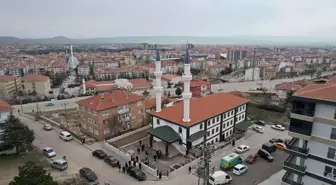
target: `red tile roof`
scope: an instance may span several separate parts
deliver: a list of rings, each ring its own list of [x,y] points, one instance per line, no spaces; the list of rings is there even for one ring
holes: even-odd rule
[[[295,93],[294,96],[307,98],[312,99],[323,100],[327,101],[336,102],[336,94],[335,96],[336,88],[336,84],[312,84],[304,87]]]
[[[143,102],[145,102],[145,108],[147,109],[151,109],[156,107],[156,98],[150,98],[152,99],[147,99]],[[172,100],[168,98],[162,97],[161,96],[161,101],[164,101],[165,100],[169,102],[172,102]]]
[[[162,78],[163,80],[170,81],[174,79],[175,78],[181,77],[182,76],[171,74],[164,74],[164,76],[163,74],[161,78]]]
[[[221,93],[223,92],[196,99],[190,99],[190,122],[183,122],[183,109],[184,103],[178,103],[174,106],[165,108],[160,112],[150,113],[154,116],[161,118],[186,127],[189,127],[217,115],[230,110],[244,104],[248,103],[249,100],[227,93]]]
[[[28,75],[27,75],[23,77],[23,81],[28,82],[43,82],[49,80],[49,77],[40,75],[32,74]]]
[[[139,78],[141,79],[132,79],[128,81],[133,85],[133,89],[134,87],[137,88],[137,87],[144,88],[149,88],[153,85],[144,78]]]
[[[13,109],[7,102],[0,100],[0,112],[8,112],[12,110]]]
[[[282,84],[278,84],[275,86],[276,90],[280,90],[289,91],[294,90],[292,91],[297,91],[302,88],[302,86],[298,84],[290,83],[280,83]]]
[[[206,81],[202,80],[192,80],[190,83],[190,87],[199,87],[205,85],[210,85],[210,83]],[[181,85],[183,85],[184,84],[182,80],[181,82],[178,83]]]
[[[336,84],[336,75],[334,76],[325,83],[327,84]]]
[[[94,96],[86,99],[80,100],[76,102],[77,104],[93,110],[99,111],[122,105],[124,105],[135,102],[144,100],[144,97],[124,91],[119,90],[111,93],[102,93],[104,94]]]
[[[13,76],[0,76],[0,82],[6,82],[13,81],[15,77]]]
[[[233,91],[229,92],[230,94],[241,97],[247,99],[251,98],[250,97],[250,94],[244,92],[238,91]]]

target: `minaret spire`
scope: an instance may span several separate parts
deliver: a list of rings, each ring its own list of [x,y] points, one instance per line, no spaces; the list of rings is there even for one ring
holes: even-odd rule
[[[185,122],[189,122],[190,120],[190,100],[192,96],[192,94],[190,91],[190,81],[192,80],[192,76],[190,70],[190,64],[189,47],[189,43],[186,50],[186,51],[184,63],[184,73],[182,77],[183,83],[184,81],[184,86],[182,95],[183,99],[184,111],[183,121]]]
[[[161,100],[162,92],[163,88],[161,84],[161,79],[162,75],[161,66],[160,53],[157,45],[156,51],[156,55],[155,59],[156,59],[155,63],[156,67],[154,72],[155,78],[156,76],[156,81],[155,85],[154,90],[156,94],[156,112],[160,112],[161,110]]]

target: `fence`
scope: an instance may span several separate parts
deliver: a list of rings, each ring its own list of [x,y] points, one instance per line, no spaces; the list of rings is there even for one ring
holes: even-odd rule
[[[120,157],[122,159],[126,161],[130,161],[131,160],[131,156],[130,154],[123,151],[109,144],[109,141],[104,141],[104,147]]]

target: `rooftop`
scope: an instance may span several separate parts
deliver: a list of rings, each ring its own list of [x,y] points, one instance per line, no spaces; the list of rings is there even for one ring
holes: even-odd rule
[[[132,83],[133,87],[150,87],[153,85],[144,78],[139,78],[141,79],[132,79],[128,81],[131,83]]]
[[[23,77],[23,81],[28,82],[44,82],[49,80],[49,77],[41,75],[31,74],[29,75],[27,75]]]
[[[181,77],[181,76],[173,74],[164,74],[164,76],[163,74],[161,78],[165,80],[170,81],[174,79],[175,78]]]
[[[0,76],[0,82],[4,82],[13,81],[15,77],[13,76]]]
[[[298,91],[293,95],[296,97],[300,97],[312,99],[328,101],[332,102],[336,102],[336,97],[334,93],[336,92],[336,84],[312,84],[304,87]]]
[[[165,108],[160,112],[155,112],[151,113],[153,116],[161,118],[183,126],[185,127],[189,127],[206,120],[214,116],[218,115],[222,113],[230,110],[248,102],[249,100],[227,93],[221,93],[223,92],[196,99],[190,99],[190,122],[183,122],[183,103],[178,103],[174,106]]]
[[[80,100],[76,102],[79,105],[97,111],[104,110],[122,105],[124,105],[135,102],[139,101],[144,100],[144,97],[124,91],[119,90],[111,93],[104,93],[100,95],[93,96],[86,99]]]
[[[7,102],[0,100],[0,112],[8,112],[12,110],[13,109]]]

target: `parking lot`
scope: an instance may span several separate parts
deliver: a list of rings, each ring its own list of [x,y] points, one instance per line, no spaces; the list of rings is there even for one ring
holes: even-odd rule
[[[272,175],[277,172],[281,170],[284,161],[288,155],[283,151],[278,150],[270,155],[274,156],[274,161],[270,163],[266,161],[262,158],[257,158],[257,161],[253,164],[247,164],[244,162],[242,163],[247,165],[248,171],[240,176],[232,175],[232,168],[228,173],[233,179],[231,184],[236,185],[254,185],[258,184],[267,179]],[[272,138],[279,138],[284,139],[289,138],[287,131],[280,131],[272,129],[267,124],[264,128],[264,133],[257,133],[253,131],[248,131],[248,137],[243,138],[237,141],[235,147],[233,146],[227,146],[223,151],[219,153],[215,153],[212,157],[211,162],[211,167],[215,167],[215,171],[220,170],[220,166],[219,166],[221,158],[225,156],[235,152],[235,148],[236,147],[241,144],[249,146],[250,150],[242,154],[240,154],[244,161],[248,155],[253,153],[257,153],[263,144],[267,142]]]

